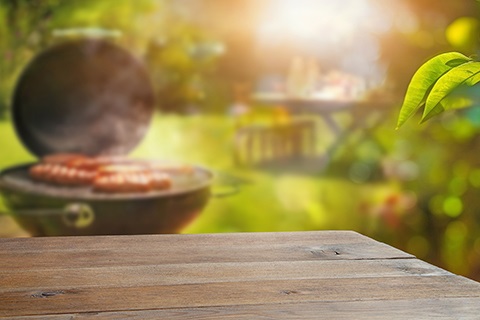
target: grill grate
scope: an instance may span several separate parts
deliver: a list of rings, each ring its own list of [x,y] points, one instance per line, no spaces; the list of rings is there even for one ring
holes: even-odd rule
[[[117,199],[122,200],[129,199],[133,200],[137,199],[165,197],[182,194],[209,186],[213,175],[207,170],[197,167],[192,168],[192,172],[180,172],[171,174],[172,182],[171,188],[167,190],[158,190],[146,192],[126,193],[113,194],[94,191],[89,187],[83,187],[59,186],[41,182],[35,181],[30,178],[28,170],[31,165],[24,165],[3,171],[0,176],[0,181],[2,187],[26,193],[57,198],[83,199],[86,200],[110,200]]]

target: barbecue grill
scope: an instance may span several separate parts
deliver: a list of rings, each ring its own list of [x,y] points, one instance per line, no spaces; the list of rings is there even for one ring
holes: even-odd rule
[[[59,153],[73,153],[95,156],[125,155],[137,145],[146,133],[154,110],[154,97],[152,85],[144,66],[125,49],[108,41],[96,39],[83,39],[65,42],[40,53],[28,64],[17,83],[12,102],[13,121],[18,136],[28,150],[38,157]],[[166,190],[115,194],[94,192],[90,188],[53,185],[31,179],[28,172],[32,164],[23,164],[0,172],[0,190],[5,203],[14,219],[34,236],[118,234],[177,233],[202,210],[210,196],[211,172],[205,168],[193,166],[187,171],[178,170],[171,173],[172,187]]]

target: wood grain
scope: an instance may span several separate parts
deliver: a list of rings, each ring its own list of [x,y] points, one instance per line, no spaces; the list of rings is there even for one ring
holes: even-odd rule
[[[446,271],[416,259],[407,259],[403,262],[393,259],[383,260],[362,260],[358,261],[346,260],[276,262],[220,263],[200,263],[136,266],[101,267],[81,268],[74,266],[63,269],[32,269],[28,270],[20,269],[0,272],[0,281],[2,285],[0,292],[22,289],[28,290],[43,287],[53,290],[61,290],[65,288],[102,287],[125,287],[159,285],[173,285],[199,283],[232,282],[268,280],[299,279],[352,278],[377,277],[436,276],[451,274]]]
[[[38,290],[14,290],[0,293],[0,316],[17,316],[20,309],[24,315],[32,315],[77,312],[125,311],[132,310],[171,308],[243,305],[323,301],[339,301],[421,299],[429,298],[480,297],[480,286],[473,281],[455,276],[437,276],[435,277],[402,277],[319,279],[297,280],[268,280],[249,282],[232,282],[174,285],[157,286],[74,288],[66,288],[62,290],[49,290],[45,288]]]
[[[388,318],[407,314],[416,319],[433,315],[446,318],[455,314],[463,319],[480,315],[480,283],[455,275],[417,259],[411,255],[353,232],[315,232],[182,235],[72,237],[17,239],[0,239],[0,317],[15,319],[159,319],[250,319],[254,318],[275,319],[318,319],[319,314],[332,318],[367,319],[377,319],[388,314]]]
[[[101,247],[107,250],[112,249],[116,250],[128,248],[135,244],[138,249],[149,250],[156,247],[177,247],[202,246],[217,247],[227,243],[237,243],[247,246],[264,245],[262,246],[277,245],[281,243],[288,243],[292,245],[303,245],[322,244],[327,245],[357,243],[372,243],[383,244],[353,231],[307,231],[305,232],[271,232],[237,233],[195,234],[173,235],[166,234],[156,235],[114,236],[68,237],[6,238],[0,239],[0,253],[10,253],[14,250],[22,250],[26,252],[36,252],[40,249],[44,251],[68,251],[80,248],[86,250],[97,249]]]
[[[424,299],[353,301],[329,302],[309,302],[265,305],[249,305],[196,308],[180,308],[132,311],[75,313],[59,315],[11,317],[7,319],[16,320],[93,320],[101,319],[108,320],[126,319],[131,320],[148,320],[169,319],[174,320],[185,319],[208,320],[239,319],[250,319],[279,320],[285,319],[298,320],[341,319],[351,320],[390,319],[388,320],[405,319],[427,320],[436,319],[445,320],[450,319],[475,320],[479,318],[480,310],[480,298],[439,298],[437,299]]]
[[[55,269],[68,267],[72,265],[84,267],[96,266],[101,267],[129,265],[148,265],[190,263],[225,262],[305,261],[326,260],[405,258],[413,258],[413,256],[384,244],[352,232],[326,233],[306,233],[304,242],[301,233],[292,233],[263,233],[239,234],[238,238],[229,234],[221,234],[199,235],[198,239],[191,235],[126,236],[104,237],[89,237],[17,239],[13,241],[1,241],[0,260],[0,271],[14,269],[30,269],[32,264],[37,268]]]

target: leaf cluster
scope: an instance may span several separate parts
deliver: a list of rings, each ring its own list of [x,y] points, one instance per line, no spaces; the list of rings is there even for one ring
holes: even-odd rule
[[[412,78],[406,92],[405,98],[398,117],[397,125],[397,129],[422,107],[424,108],[421,120],[422,123],[436,115],[440,114],[444,111],[456,108],[455,104],[447,102],[448,98],[454,91],[462,86],[472,86],[480,82],[480,62],[474,60],[458,52],[449,52],[435,56],[423,64],[416,72]]]

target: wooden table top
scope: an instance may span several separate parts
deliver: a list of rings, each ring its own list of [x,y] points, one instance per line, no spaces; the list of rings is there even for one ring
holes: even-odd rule
[[[367,99],[356,99],[352,98],[336,99],[331,99],[312,96],[300,97],[290,96],[280,93],[260,93],[262,92],[251,95],[251,100],[257,103],[273,106],[277,106],[281,105],[292,110],[301,110],[319,114],[328,113],[334,113],[358,107],[367,106],[382,108],[396,102],[393,99],[384,97],[379,97]]]
[[[357,233],[348,231],[313,231],[311,232],[116,236],[30,238],[0,239],[0,318],[36,320],[43,319],[306,319],[432,319],[480,319],[480,283],[453,274],[417,259],[411,255]]]

